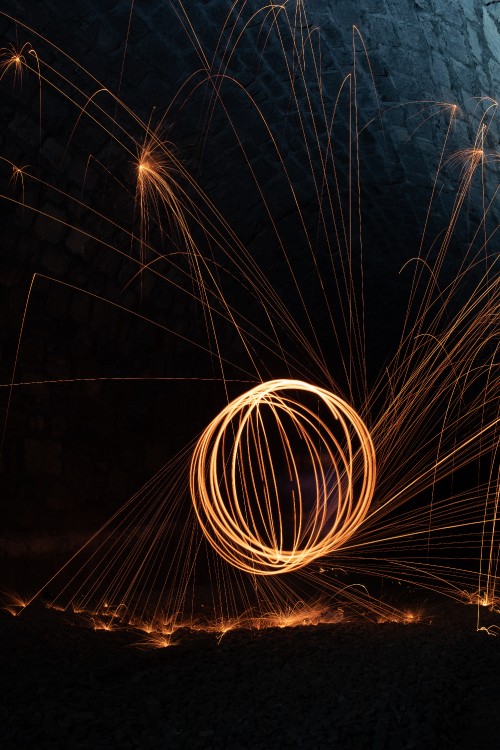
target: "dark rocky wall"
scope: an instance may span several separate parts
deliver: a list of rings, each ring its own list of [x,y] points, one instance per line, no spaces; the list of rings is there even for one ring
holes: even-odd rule
[[[203,344],[202,310],[187,297],[152,276],[134,280],[136,251],[123,229],[135,228],[133,143],[128,154],[112,142],[121,124],[140,142],[141,128],[104,94],[103,106],[119,123],[108,122],[108,133],[93,125],[59,94],[43,84],[40,116],[38,79],[26,74],[21,86],[8,70],[0,84],[0,155],[68,194],[116,219],[116,229],[55,190],[27,178],[22,198],[43,214],[3,200],[1,208],[0,305],[0,380],[10,383],[25,301],[34,272],[71,284],[71,288],[39,277],[34,285],[19,354],[16,381],[106,377],[181,378],[172,382],[97,382],[17,387],[12,391],[1,469],[5,529],[79,529],[101,520],[200,430],[225,396],[221,386],[181,379],[219,375],[215,359],[184,343],[171,330]],[[320,91],[310,58],[305,60],[314,116],[321,122],[323,105],[331,113],[340,83],[353,62],[352,25],[360,27],[373,73],[356,40],[359,123],[371,123],[360,136],[368,346],[374,374],[396,342],[409,283],[399,269],[416,254],[450,113],[449,107],[430,107],[428,120],[422,114],[423,101],[457,104],[459,109],[449,142],[449,151],[472,147],[481,116],[490,103],[479,103],[471,97],[496,96],[500,81],[500,5],[473,0],[372,0],[332,2],[308,0],[300,33],[320,41],[322,75]],[[201,64],[177,2],[135,0],[123,72],[122,63],[131,4],[126,0],[15,2],[3,0],[1,10],[43,34],[124,100],[139,117],[156,125],[181,85]],[[291,194],[276,167],[276,158],[263,125],[248,104],[247,92],[253,97],[270,124],[282,152],[309,230],[317,223],[318,210],[300,123],[290,103],[290,87],[277,36],[259,18],[250,24],[227,70],[244,88],[225,83],[221,95],[265,195],[282,240],[294,259],[307,305],[333,369],[337,360],[324,326],[325,312],[313,283]],[[221,107],[208,119],[210,95],[199,74],[169,109],[161,129],[177,156],[222,211],[303,325],[305,317],[276,249],[277,241],[234,134]],[[43,59],[90,95],[98,87],[73,62],[21,25],[0,16],[0,45],[30,42]],[[189,17],[204,52],[210,58],[231,3],[201,0],[189,4]],[[429,242],[446,226],[458,185],[459,168],[450,163],[441,175],[430,219]],[[480,183],[471,190],[468,215],[457,227],[444,273],[451,279],[482,213]],[[334,153],[344,202],[348,201],[348,99],[340,98]],[[12,184],[9,164],[1,164],[1,194],[20,199],[22,186]],[[234,334],[223,328],[224,344],[237,361],[242,353]],[[120,250],[121,256],[70,228],[77,225]],[[181,262],[177,271],[165,271],[171,280],[185,284],[190,265]],[[497,182],[495,168],[486,164],[486,196],[491,196]],[[498,145],[498,129],[492,122],[485,146],[493,151]],[[253,0],[246,5],[236,28],[263,4]],[[235,301],[252,315],[251,296],[237,291]],[[301,108],[307,105],[305,89],[297,87]],[[304,123],[307,138],[313,137],[311,116]],[[121,308],[128,308],[160,325],[155,326]],[[490,231],[497,219],[494,207],[487,222]],[[373,82],[383,114],[381,128]],[[3,389],[2,409],[6,409],[9,389]],[[63,95],[73,89],[60,78]],[[324,252],[324,240],[318,240],[318,253]],[[153,241],[162,241],[153,228]]]

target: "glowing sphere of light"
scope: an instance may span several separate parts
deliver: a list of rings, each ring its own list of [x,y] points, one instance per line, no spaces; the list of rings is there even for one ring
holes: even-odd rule
[[[376,472],[374,447],[367,427],[354,409],[334,393],[298,380],[281,379],[262,383],[238,397],[226,406],[207,427],[196,444],[190,466],[190,489],[194,510],[206,538],[223,559],[235,567],[252,574],[271,575],[294,571],[342,547],[353,535],[366,517],[374,491]]]

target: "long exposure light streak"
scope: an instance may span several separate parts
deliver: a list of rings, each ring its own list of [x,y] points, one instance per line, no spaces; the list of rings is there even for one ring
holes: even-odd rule
[[[172,3],[176,14],[195,51],[200,67],[190,72],[154,128],[69,55],[20,20],[1,14],[31,40],[19,45],[8,42],[0,55],[0,84],[35,81],[41,117],[42,86],[74,114],[66,156],[86,126],[103,135],[128,165],[123,175],[90,154],[80,196],[4,154],[0,159],[9,174],[0,198],[72,231],[106,254],[116,255],[129,273],[126,289],[139,285],[141,301],[147,301],[148,278],[181,299],[200,323],[195,333],[63,279],[37,273],[31,279],[10,378],[2,438],[8,441],[13,394],[42,382],[53,388],[90,379],[22,377],[20,363],[33,298],[59,285],[170,335],[211,368],[212,378],[182,369],[188,379],[219,382],[221,395],[208,424],[193,424],[192,440],[111,517],[38,593],[52,592],[51,605],[87,614],[93,627],[110,630],[119,624],[143,631],[152,645],[170,645],[177,630],[203,628],[222,634],[235,627],[260,627],[339,620],[360,612],[378,622],[414,622],[418,615],[371,595],[365,579],[390,580],[477,605],[479,630],[485,610],[499,611],[499,362],[500,279],[495,216],[498,187],[488,196],[486,174],[500,159],[488,142],[498,103],[485,95],[463,103],[424,100],[383,107],[361,29],[352,28],[353,67],[341,74],[336,91],[328,91],[323,78],[320,30],[310,22],[303,0],[266,4],[235,0],[225,16],[214,49],[208,50],[184,3]],[[378,377],[369,383],[365,262],[374,251],[364,240],[362,137],[388,120],[396,108],[411,111],[407,143],[418,139],[420,130],[444,123],[417,254],[400,262],[401,279],[412,273],[398,346],[387,352]],[[267,226],[274,251],[268,255],[248,246],[176,152],[173,122],[186,105],[199,106],[203,129],[196,152],[199,161],[210,146],[212,124],[222,118],[239,154],[238,179],[248,179],[249,204]],[[290,109],[281,124],[233,70],[247,41],[253,44],[256,86],[268,51],[278,52]],[[289,200],[289,228],[284,228],[234,113],[242,101]],[[108,192],[114,190],[128,210],[127,216],[97,206],[83,193],[90,168],[105,171]],[[428,240],[443,179],[455,180],[450,210],[440,234]],[[480,215],[471,229],[467,246],[449,274],[454,240],[473,200]],[[303,200],[287,154],[288,137],[295,143],[301,171],[308,176],[308,196]],[[63,219],[29,197],[30,186],[72,208]],[[374,109],[363,123],[357,98],[368,79]],[[459,119],[467,123],[468,141],[452,149],[453,133]],[[196,603],[200,578],[209,591],[203,611]],[[455,485],[460,472],[471,473],[465,487]],[[363,84],[359,73],[365,63],[369,72]],[[26,607],[10,603],[14,613]],[[74,82],[66,70],[76,69]]]
[[[230,403],[212,422],[202,434],[193,453],[190,476],[191,496],[199,523],[213,547],[228,563],[249,573],[266,574],[289,572],[302,567],[337,550],[357,531],[368,512],[375,487],[375,453],[370,435],[362,420],[348,404],[332,393],[297,380],[279,380],[260,384]],[[293,438],[295,433],[305,455],[314,486],[309,489],[308,508]],[[280,487],[278,463],[274,454],[270,426],[275,430],[288,488]],[[300,399],[304,393],[315,396],[327,410],[325,421]],[[340,435],[335,434],[335,422],[340,426]],[[294,531],[288,534],[287,523]]]

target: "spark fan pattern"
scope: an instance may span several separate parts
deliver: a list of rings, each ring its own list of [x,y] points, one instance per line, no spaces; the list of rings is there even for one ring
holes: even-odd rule
[[[23,190],[18,198],[5,186],[0,198],[66,226],[101,250],[134,266],[126,287],[140,286],[142,300],[148,297],[148,279],[182,298],[199,324],[195,333],[127,305],[52,276],[34,275],[29,290],[10,381],[2,439],[7,439],[12,393],[35,383],[17,378],[32,294],[61,285],[141,321],[193,351],[221,389],[210,425],[194,425],[192,440],[114,514],[35,596],[46,596],[52,606],[88,614],[95,628],[132,627],[144,631],[151,645],[170,645],[177,629],[201,627],[221,633],[238,626],[262,627],[337,620],[355,613],[381,621],[414,622],[417,615],[370,594],[365,580],[392,580],[478,606],[478,629],[485,607],[498,612],[499,408],[500,377],[498,363],[500,304],[499,255],[493,248],[496,191],[487,197],[485,174],[499,159],[486,145],[498,103],[489,97],[477,97],[461,110],[454,102],[409,102],[416,140],[419,128],[439,122],[444,128],[418,255],[401,263],[402,276],[412,274],[399,342],[374,379],[369,376],[365,263],[372,251],[363,241],[362,135],[388,118],[373,89],[373,117],[361,123],[358,105],[360,68],[364,65],[373,84],[372,70],[360,30],[353,28],[353,63],[332,95],[323,87],[319,30],[310,25],[303,0],[276,5],[237,0],[227,12],[214,50],[206,51],[182,2],[174,5],[200,62],[154,128],[87,71],[79,67],[77,84],[63,71],[76,61],[24,24],[7,16],[31,41],[3,50],[0,83],[32,77],[40,91],[50,90],[78,114],[69,144],[76,140],[83,122],[105,135],[126,161],[136,185],[89,157],[129,208],[127,216],[107,213],[82,195],[78,198],[4,156],[1,161]],[[199,99],[205,130],[198,150],[203,154],[215,116],[223,118],[237,148],[253,202],[272,238],[273,254],[251,251],[163,135],[175,109]],[[282,129],[231,70],[247,37],[254,43],[257,70],[269,48],[279,52],[291,114]],[[247,107],[292,207],[285,232],[230,107]],[[428,243],[430,219],[447,168],[455,169],[452,207],[446,228]],[[478,193],[481,215],[452,274],[447,273],[457,226]],[[85,220],[64,220],[24,198],[27,184],[63,199]],[[285,132],[293,123],[309,185],[305,202],[287,161]],[[452,132],[460,116],[474,134],[465,147],[450,154]],[[460,471],[473,476],[457,489]],[[188,372],[202,386],[208,378]],[[313,219],[304,203],[315,204]]]

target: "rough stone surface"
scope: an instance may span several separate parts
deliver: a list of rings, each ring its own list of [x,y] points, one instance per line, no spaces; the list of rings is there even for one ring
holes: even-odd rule
[[[189,264],[176,256],[176,266],[156,266],[172,283],[148,276],[139,282],[127,232],[134,228],[134,156],[144,134],[120,108],[117,120],[136,140],[124,138],[129,151],[116,147],[110,135],[122,132],[108,121],[108,132],[93,125],[51,88],[43,84],[41,118],[38,79],[25,75],[21,86],[8,71],[0,83],[0,154],[48,183],[10,181],[9,165],[1,163],[1,213],[0,298],[0,381],[11,382],[23,310],[34,273],[41,274],[34,283],[17,363],[16,381],[106,377],[212,377],[215,362],[176,334],[206,344],[202,310],[174,285],[192,289]],[[311,145],[314,177],[320,181],[318,150],[310,114],[301,122],[291,112],[288,73],[269,15],[253,17],[233,54],[227,44],[230,25],[221,34],[228,7],[219,1],[188,3],[191,31],[176,2],[136,0],[131,21],[129,0],[20,2],[4,0],[2,10],[20,20],[0,17],[1,45],[30,42],[42,58],[90,96],[102,85],[119,94],[135,113],[154,128],[166,113],[162,129],[180,159],[224,214],[305,329],[308,323],[252,174],[258,179],[287,255],[292,260],[308,310],[334,368],[335,348],[326,333],[324,300],[311,276],[311,264],[292,196],[279,173],[267,131],[249,104],[250,96],[262,110],[281,150],[307,226],[313,235],[318,225],[318,207],[303,133]],[[312,112],[320,125],[317,142],[324,148],[325,121],[330,121],[339,85],[353,64],[353,23],[359,30],[370,60],[369,68],[359,34],[355,34],[359,123],[374,122],[360,134],[360,148],[369,350],[376,373],[398,332],[408,286],[398,271],[416,252],[450,115],[450,108],[430,106],[427,119],[418,114],[425,101],[458,104],[456,124],[449,138],[450,151],[472,147],[483,109],[470,97],[496,96],[500,86],[500,5],[473,0],[374,0],[333,2],[306,0],[307,21],[299,14],[296,20],[321,51],[322,79],[318,88],[310,53],[304,55]],[[3,498],[12,525],[29,523],[30,514],[47,504],[42,520],[51,528],[62,524],[60,489],[67,486],[73,505],[87,505],[91,516],[111,510],[201,429],[224,396],[223,389],[182,382],[143,384],[127,382],[29,386],[13,389],[2,464]],[[428,232],[429,242],[446,225],[455,195],[459,169],[450,163],[439,180]],[[337,175],[347,202],[348,100],[341,97],[333,133]],[[448,261],[449,275],[457,268],[470,228],[481,214],[480,185],[473,184],[469,216],[457,228]],[[242,86],[224,82],[219,91],[232,123],[218,106],[211,110],[212,91],[201,83],[205,57],[214,71],[224,71]],[[253,317],[252,297],[238,289],[227,297]],[[237,361],[242,353],[235,333],[223,328],[224,345]],[[263,3],[250,0],[236,23],[243,27]],[[486,167],[486,195],[491,195],[497,184],[495,168]],[[329,269],[323,237],[316,248],[320,269]],[[493,121],[485,145],[493,150],[498,146],[498,129]],[[113,115],[114,101],[102,91],[95,100]],[[305,90],[299,84],[296,91],[303,113],[309,107]],[[49,37],[61,51],[48,46],[21,23]],[[99,220],[89,207],[112,217],[117,226]],[[286,19],[282,14],[276,21],[287,45]],[[38,214],[9,201],[12,197],[43,212]],[[178,98],[174,95],[191,74],[196,75]],[[281,374],[267,351],[269,373]],[[0,407],[6,408],[9,389],[2,389]],[[92,81],[65,53],[101,82]],[[497,225],[495,206],[487,226]],[[250,164],[244,163],[236,134]],[[19,503],[26,512],[19,522]]]
[[[443,610],[432,624],[410,625],[345,624],[255,632],[232,632],[219,639],[212,635],[188,636],[176,646],[146,652],[130,646],[138,641],[138,634],[86,630],[71,615],[34,608],[15,618],[0,611],[0,630],[3,646],[0,661],[0,685],[3,695],[0,710],[0,740],[5,750],[67,748],[86,750],[114,747],[147,750],[166,747],[176,750],[241,750],[326,749],[339,746],[347,750],[414,750],[436,748],[488,750],[495,746],[500,727],[498,714],[500,653],[496,639],[474,631],[474,612]]]

